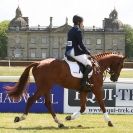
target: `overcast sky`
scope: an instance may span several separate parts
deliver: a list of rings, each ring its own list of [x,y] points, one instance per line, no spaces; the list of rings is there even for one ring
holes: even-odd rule
[[[15,16],[15,11],[18,6],[18,4],[21,9],[22,13],[24,17],[29,17],[29,22],[30,26],[37,26],[39,23],[41,26],[45,26],[49,25],[49,17],[52,16],[53,18],[53,25],[55,26],[59,26],[64,24],[66,19],[67,16],[68,18],[68,22],[71,26],[72,24],[72,16],[76,14],[83,16],[84,20],[84,25],[87,26],[91,27],[94,25],[97,27],[102,27],[102,21],[105,17],[107,18],[108,17],[110,12],[115,8],[118,12],[118,18],[125,24],[129,24],[133,26],[133,0],[0,0],[0,21],[13,19]]]

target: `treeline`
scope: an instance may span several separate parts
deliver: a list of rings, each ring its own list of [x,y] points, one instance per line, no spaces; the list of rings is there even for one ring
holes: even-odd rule
[[[8,40],[7,33],[9,22],[10,21],[3,21],[1,22],[0,23],[0,56],[3,60],[6,56],[7,58],[7,44]]]
[[[129,57],[127,58],[132,58],[133,60],[133,27],[132,27],[129,25],[124,25],[124,30],[126,35],[125,38],[125,54]]]

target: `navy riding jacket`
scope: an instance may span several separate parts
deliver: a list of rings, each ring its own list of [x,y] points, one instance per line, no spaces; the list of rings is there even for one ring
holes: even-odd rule
[[[79,26],[76,26],[72,27],[68,33],[67,43],[65,55],[68,55],[66,54],[70,52],[69,51],[73,48],[74,48],[75,56],[81,55],[84,54],[89,54],[90,56],[90,53],[88,49],[87,49],[83,43],[82,38],[82,33],[80,29],[80,28],[77,27]]]

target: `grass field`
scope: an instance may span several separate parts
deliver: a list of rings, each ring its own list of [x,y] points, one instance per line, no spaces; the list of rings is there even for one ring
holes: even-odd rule
[[[0,76],[20,76],[24,70],[26,68],[24,67],[0,67]],[[133,70],[124,70],[123,72],[122,70],[120,77],[123,78],[133,78]]]
[[[11,67],[3,66],[5,67],[0,67],[0,76],[20,76],[24,70],[26,68],[24,67]]]
[[[50,114],[29,114],[29,115],[26,120],[22,121],[18,123],[14,123],[13,121],[15,116],[20,116],[20,114],[12,113],[0,113],[0,133],[69,133],[67,132],[72,133],[133,133],[133,115],[110,115],[110,117],[112,120],[114,124],[114,127],[108,127],[106,123],[103,120],[103,116],[101,115],[94,115],[87,114],[83,115],[79,118],[73,121],[68,121],[64,122],[65,128],[61,129],[58,128],[56,123],[53,120]],[[68,115],[64,114],[59,114],[57,115],[60,120],[64,120],[64,118]],[[80,127],[78,126],[81,125]]]

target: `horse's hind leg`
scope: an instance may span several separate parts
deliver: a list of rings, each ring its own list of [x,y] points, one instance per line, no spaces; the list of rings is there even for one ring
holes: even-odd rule
[[[51,114],[54,120],[58,125],[59,128],[64,127],[63,123],[57,119],[57,117],[54,111],[53,110],[51,102],[51,96],[49,91],[48,93],[44,95],[45,97],[45,104],[48,110]]]
[[[96,92],[94,89],[94,93],[96,97],[98,103],[104,115],[104,119],[106,123],[107,121],[108,125],[108,126],[112,127],[113,125],[110,118],[109,117],[108,113],[106,111],[105,104],[103,98],[103,93],[102,89],[98,88],[97,88]],[[99,90],[99,91],[98,92],[98,90]]]
[[[18,122],[26,119],[26,117],[28,114],[29,110],[33,103],[41,97],[40,92],[37,90],[34,95],[28,98],[26,106],[24,113],[21,117],[15,117],[14,122]]]

